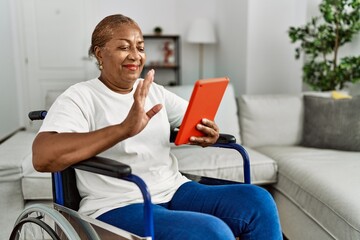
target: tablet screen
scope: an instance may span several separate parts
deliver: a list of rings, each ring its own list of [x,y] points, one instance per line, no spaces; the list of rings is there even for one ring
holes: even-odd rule
[[[196,81],[190,100],[178,133],[175,142],[176,145],[187,144],[191,136],[204,136],[201,132],[196,129],[196,125],[201,122],[201,119],[206,118],[210,120],[214,121],[215,116],[227,86],[229,82],[229,78],[223,77],[225,78],[216,78],[200,80]]]

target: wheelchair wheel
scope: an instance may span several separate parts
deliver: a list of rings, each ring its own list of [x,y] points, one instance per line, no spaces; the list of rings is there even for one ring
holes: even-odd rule
[[[70,223],[57,211],[51,207],[43,205],[37,204],[39,205],[34,205],[27,208],[21,213],[16,222],[13,230],[10,236],[10,240],[41,239],[46,239],[61,240],[65,239],[72,240],[80,240],[79,236]]]

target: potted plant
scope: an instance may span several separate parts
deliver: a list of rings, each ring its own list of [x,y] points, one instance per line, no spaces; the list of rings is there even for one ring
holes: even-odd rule
[[[339,59],[339,48],[345,44],[351,42],[353,36],[360,31],[360,0],[323,0],[319,6],[322,17],[313,17],[311,21],[304,26],[300,27],[290,27],[288,33],[292,43],[300,42],[300,44],[295,50],[295,58],[299,59],[302,52],[305,56],[303,68],[303,81],[315,90],[326,91],[343,89],[347,83],[354,83],[360,80],[360,56],[346,56]]]

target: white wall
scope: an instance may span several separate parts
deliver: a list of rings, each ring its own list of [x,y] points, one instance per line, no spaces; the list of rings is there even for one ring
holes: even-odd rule
[[[306,16],[306,2],[302,0],[281,0],[273,1],[251,0],[249,2],[248,14],[247,49],[247,62],[248,68],[247,75],[245,80],[247,84],[246,93],[251,94],[276,93],[300,93],[302,88],[301,77],[301,62],[294,59],[294,47],[290,42],[287,32],[290,26],[304,24]],[[275,9],[283,9],[283,11],[275,11]]]
[[[19,104],[21,97],[18,90],[19,89],[16,72],[16,61],[14,41],[14,23],[12,13],[11,1],[0,1],[0,57],[0,69],[1,74],[0,87],[0,94],[1,98],[0,103],[0,140],[12,133],[16,130],[21,127],[19,110],[22,108]]]
[[[219,0],[217,3],[217,25],[216,25],[219,35],[219,39],[216,57],[216,66],[215,68],[219,75],[229,76],[237,95],[247,92],[247,86],[246,78],[248,71],[248,50],[247,52],[248,44],[248,40],[247,36],[248,28],[248,18],[249,14],[248,9],[249,4],[247,0],[231,0],[223,1]]]

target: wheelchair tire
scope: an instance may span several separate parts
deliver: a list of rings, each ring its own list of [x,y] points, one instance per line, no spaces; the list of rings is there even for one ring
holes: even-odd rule
[[[72,240],[80,240],[79,236],[72,226],[66,219],[63,215],[51,207],[46,205],[36,204],[25,209],[20,215],[15,223],[15,226],[10,236],[10,240],[37,239],[46,239],[61,240],[65,239]]]
[[[10,238],[12,240],[27,239],[27,236],[24,236],[25,233],[22,233],[22,232],[24,225],[30,224],[34,224],[41,228],[40,233],[43,237],[45,240],[45,236],[49,236],[51,239],[56,240],[60,240],[59,236],[56,233],[49,225],[39,219],[39,218],[30,217],[23,219],[17,223],[12,232]],[[29,237],[33,239],[42,239],[38,237],[40,236],[35,236],[34,231]],[[34,229],[34,225],[30,228]]]

